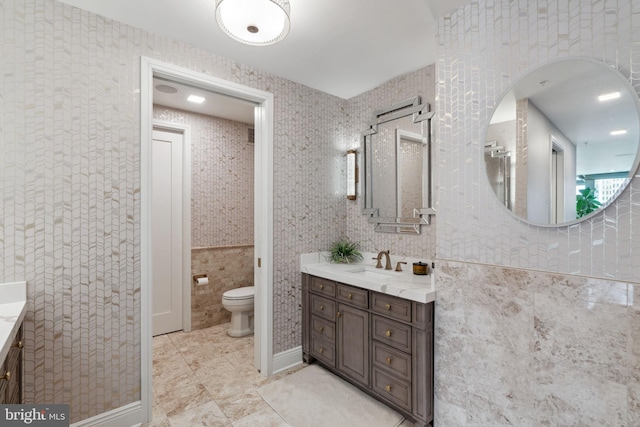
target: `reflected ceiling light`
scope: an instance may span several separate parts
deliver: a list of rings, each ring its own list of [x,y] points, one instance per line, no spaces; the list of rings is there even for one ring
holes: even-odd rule
[[[177,93],[177,89],[171,86],[163,84],[159,84],[154,87],[157,89],[157,90],[163,93],[172,94]]]
[[[204,102],[205,98],[201,96],[194,95],[190,95],[187,99],[187,101],[200,104]]]
[[[615,130],[610,132],[610,135],[614,136],[623,135],[627,133],[627,130],[623,129],[619,130]]]
[[[221,29],[234,40],[250,45],[263,46],[274,44],[285,38],[290,28],[289,16],[290,10],[289,0],[216,0],[216,20]]]
[[[620,92],[613,92],[611,93],[603,94],[597,97],[600,102],[616,99],[618,98],[622,95],[621,94]]]

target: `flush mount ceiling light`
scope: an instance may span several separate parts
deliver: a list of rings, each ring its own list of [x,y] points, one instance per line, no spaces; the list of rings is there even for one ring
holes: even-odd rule
[[[610,132],[611,137],[612,136],[616,136],[623,135],[627,134],[627,130],[625,129],[621,129],[619,130],[615,130]]]
[[[612,92],[610,93],[603,94],[597,97],[600,102],[602,102],[619,98],[621,97],[621,93],[619,92]]]
[[[205,100],[205,98],[201,96],[195,95],[189,95],[187,99],[187,101],[199,104],[203,103]]]
[[[274,44],[285,38],[289,31],[290,27],[289,15],[290,7],[288,0],[216,0],[216,20],[221,29],[232,38],[247,45],[262,46]]]

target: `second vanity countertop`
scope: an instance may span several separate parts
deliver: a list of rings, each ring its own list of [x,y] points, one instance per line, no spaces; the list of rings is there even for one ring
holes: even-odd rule
[[[427,303],[435,301],[435,292],[433,271],[428,275],[413,275],[412,270],[412,262],[425,261],[406,257],[401,258],[393,257],[392,267],[395,269],[397,261],[405,261],[407,265],[402,265],[403,271],[399,272],[375,268],[375,261],[369,261],[378,254],[364,253],[362,263],[344,264],[336,264],[328,262],[329,254],[325,252],[301,254],[301,272],[346,284],[422,303]]]
[[[26,311],[26,282],[13,282],[9,283],[0,284],[0,364],[5,360],[9,352],[10,347],[23,321]]]

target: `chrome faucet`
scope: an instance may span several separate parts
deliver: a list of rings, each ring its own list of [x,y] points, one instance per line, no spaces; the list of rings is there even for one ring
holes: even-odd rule
[[[391,270],[392,268],[388,249],[387,251],[383,251],[379,252],[376,258],[372,258],[372,259],[377,260],[376,268],[382,268],[381,258],[383,254],[385,257],[385,270]]]

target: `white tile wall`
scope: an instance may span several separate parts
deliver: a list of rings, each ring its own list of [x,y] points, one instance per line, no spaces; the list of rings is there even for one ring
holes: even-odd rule
[[[438,256],[442,258],[495,264],[624,280],[638,280],[640,276],[640,207],[640,185],[637,177],[620,198],[602,214],[575,226],[555,228],[534,227],[516,220],[499,206],[487,183],[482,157],[484,132],[489,119],[503,92],[529,69],[551,60],[570,56],[591,58],[602,61],[618,70],[629,79],[634,87],[639,87],[640,39],[637,22],[640,18],[640,3],[628,0],[609,1],[542,0],[530,1],[475,1],[438,21],[437,100],[439,159],[437,164],[439,185],[437,197],[439,218],[447,218],[437,229],[438,246]]]

